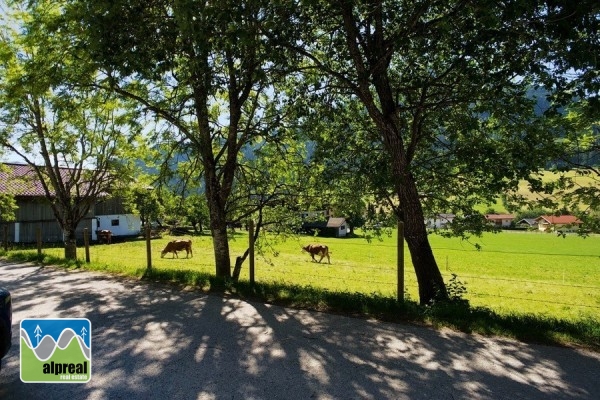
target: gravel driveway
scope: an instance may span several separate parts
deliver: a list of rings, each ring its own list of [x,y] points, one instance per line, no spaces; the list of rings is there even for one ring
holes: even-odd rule
[[[146,283],[85,272],[69,272],[59,269],[14,263],[0,263],[0,286],[5,286],[13,293],[13,346],[0,371],[0,399],[371,399],[598,399],[600,395],[600,354],[572,349],[523,344],[516,341],[358,319],[249,302],[181,290],[167,285]],[[19,323],[22,318],[86,317],[92,321],[92,379],[86,384],[24,384],[19,379]]]

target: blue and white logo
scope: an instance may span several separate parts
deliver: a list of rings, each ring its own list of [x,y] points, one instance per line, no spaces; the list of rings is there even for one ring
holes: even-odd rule
[[[21,381],[26,382],[82,383],[91,380],[91,344],[92,330],[91,323],[88,319],[80,318],[60,318],[58,319],[25,319],[21,321],[20,330]]]

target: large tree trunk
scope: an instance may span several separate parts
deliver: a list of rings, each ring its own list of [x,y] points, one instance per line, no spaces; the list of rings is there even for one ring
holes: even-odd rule
[[[215,273],[218,278],[231,278],[231,263],[229,255],[229,249],[227,231],[227,225],[226,204],[229,193],[219,181],[218,163],[213,152],[212,132],[209,125],[208,100],[208,89],[209,83],[205,81],[211,70],[207,63],[208,54],[196,55],[201,72],[194,74],[195,83],[193,87],[197,120],[199,128],[198,137],[192,135],[187,137],[194,142],[198,148],[204,168],[204,176],[206,188],[206,195],[209,211],[209,225],[212,236],[215,261]],[[194,50],[190,50],[190,54],[194,54]]]
[[[428,304],[435,300],[446,300],[448,296],[445,284],[430,245],[423,212],[416,182],[411,172],[406,152],[399,133],[393,127],[383,130],[384,142],[392,157],[392,163],[393,175],[396,180],[396,189],[400,204],[400,210],[399,216],[405,225],[405,239],[407,243],[418,282],[420,303]]]
[[[65,259],[70,260],[77,260],[77,249],[76,240],[75,227],[67,226],[64,230],[64,251]]]
[[[215,254],[216,270],[216,276],[223,278],[231,278],[231,266],[229,254],[229,249],[226,225],[223,226],[219,226],[211,227],[213,242],[213,246]]]
[[[424,221],[424,217],[416,185],[411,174],[407,174],[399,188],[399,195],[401,207],[401,213],[405,226],[405,239],[407,243],[418,282],[420,303],[427,304],[435,300],[444,300],[448,298],[446,288],[441,274],[428,240],[428,235]]]
[[[212,235],[216,269],[216,276],[223,278],[231,278],[231,266],[227,230],[227,221],[225,207],[222,200],[219,186],[218,179],[212,171],[206,171],[206,183],[207,189],[206,194],[209,208],[210,220],[210,229]]]
[[[401,217],[405,223],[405,235],[418,281],[421,304],[426,304],[437,298],[447,299],[447,291],[429,243],[416,182],[410,171],[411,158],[419,143],[421,124],[417,123],[411,126],[406,120],[399,117],[398,108],[399,92],[395,92],[388,75],[394,49],[389,39],[385,37],[385,18],[381,1],[375,1],[371,8],[374,24],[366,25],[356,19],[352,2],[339,2],[348,51],[356,70],[357,84],[353,88],[380,132],[384,144],[392,159],[393,176],[396,181],[396,192],[400,201]],[[411,117],[416,121],[418,110]],[[407,142],[403,142],[403,132]]]

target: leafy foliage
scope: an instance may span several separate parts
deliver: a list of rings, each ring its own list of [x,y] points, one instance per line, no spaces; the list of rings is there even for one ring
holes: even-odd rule
[[[9,56],[13,49],[3,43],[0,53],[6,59],[7,99],[20,98],[25,90],[53,94],[42,106],[21,104],[15,110],[64,110],[54,116],[70,115],[68,128],[54,129],[52,143],[59,151],[80,147],[71,132],[82,125],[80,104],[95,111],[112,103],[116,122],[141,116],[154,120],[154,126],[143,131],[158,145],[154,150],[162,163],[160,184],[168,186],[169,176],[182,183],[173,198],[166,191],[161,203],[165,208],[181,207],[187,196],[204,193],[215,253],[216,275],[230,276],[230,258],[226,224],[252,217],[264,226],[291,220],[298,209],[332,208],[362,223],[361,211],[370,202],[404,222],[423,304],[448,295],[428,240],[424,219],[443,211],[457,214],[451,233],[465,237],[489,228],[475,206],[494,204],[497,196],[517,187],[519,180],[528,179],[534,189],[561,191],[564,209],[584,200],[594,206],[595,188],[575,188],[566,179],[546,186],[534,174],[549,161],[597,146],[597,128],[587,129],[598,103],[599,82],[597,71],[599,8],[597,1],[531,0],[485,1],[392,0],[358,1],[289,0],[274,2],[255,0],[211,2],[196,0],[107,1],[67,0],[60,2],[30,1],[23,16],[27,28],[18,57]],[[549,92],[548,109],[540,113],[529,93],[542,86]],[[582,108],[570,107],[571,124],[559,111],[577,100]],[[33,151],[40,141],[31,135],[20,146]],[[126,99],[137,105],[124,113],[115,112]],[[588,171],[595,171],[588,160],[580,160]],[[596,208],[589,208],[581,217],[594,216]],[[21,70],[40,72],[22,75]]]
[[[68,258],[76,258],[75,230],[94,202],[111,191],[117,175],[125,182],[130,175],[130,159],[137,136],[137,114],[125,103],[109,93],[99,92],[90,87],[97,75],[88,59],[80,52],[66,53],[70,41],[63,35],[47,35],[44,25],[61,10],[54,2],[34,2],[28,12],[17,12],[2,27],[3,40],[0,62],[0,104],[0,145],[9,150],[31,167],[42,186],[56,218],[65,234],[65,253]]]
[[[291,1],[297,11],[290,20],[294,22],[290,35],[298,35],[301,39],[286,45],[301,56],[307,66],[304,70],[310,100],[321,105],[306,104],[320,115],[332,115],[334,132],[326,130],[320,135],[322,144],[327,147],[336,142],[357,160],[351,165],[356,169],[374,162],[383,161],[382,169],[372,169],[378,193],[392,193],[398,217],[406,223],[407,240],[422,291],[420,300],[426,303],[436,296],[445,297],[444,285],[429,247],[423,219],[441,212],[450,212],[459,216],[453,226],[455,234],[466,236],[469,232],[480,233],[488,227],[474,210],[476,205],[493,203],[500,193],[514,187],[546,162],[549,151],[555,151],[555,133],[535,111],[533,101],[526,96],[533,82],[548,82],[554,73],[545,62],[554,45],[539,33],[545,33],[543,21],[564,15],[561,7],[543,5],[536,2],[487,2],[483,3],[423,1],[418,4],[393,1],[353,2]],[[342,170],[349,167],[344,160],[331,150],[329,159]],[[365,154],[357,156],[355,144],[372,144]],[[285,38],[285,34],[273,33],[273,37]],[[336,113],[343,114],[335,124]]]
[[[4,193],[0,193],[0,222],[10,222],[15,220],[15,213],[17,206],[14,197]]]
[[[192,154],[200,163],[208,209],[209,225],[215,244],[216,275],[230,276],[230,258],[227,237],[227,223],[251,211],[242,208],[238,200],[248,196],[236,192],[241,183],[236,180],[244,174],[239,167],[247,162],[244,151],[262,141],[277,141],[281,132],[277,129],[281,119],[277,109],[269,105],[277,98],[272,86],[278,78],[278,71],[288,62],[275,47],[269,45],[262,35],[263,26],[272,24],[269,1],[230,1],[220,2],[155,0],[149,3],[145,1],[90,2],[73,0],[67,2],[64,20],[77,26],[75,43],[77,48],[86,48],[91,56],[106,72],[102,87],[134,101],[160,121],[162,135],[156,138],[174,145],[170,148],[185,154]]]

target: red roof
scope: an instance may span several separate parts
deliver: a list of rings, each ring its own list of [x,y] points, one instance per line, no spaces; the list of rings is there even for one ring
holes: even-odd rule
[[[536,221],[540,222],[539,221],[542,219],[546,221],[549,224],[555,225],[560,224],[565,224],[563,225],[572,224],[581,224],[582,222],[576,217],[571,215],[551,216],[544,215],[537,218]]]

